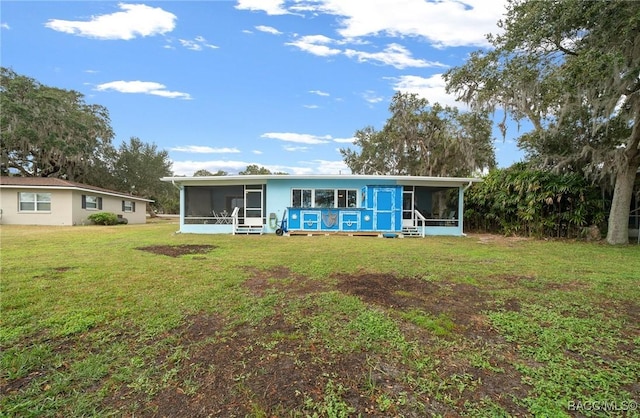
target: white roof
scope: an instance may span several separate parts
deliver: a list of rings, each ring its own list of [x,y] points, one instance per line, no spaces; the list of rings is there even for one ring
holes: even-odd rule
[[[270,174],[268,175],[242,175],[220,176],[200,176],[190,177],[182,176],[161,178],[162,181],[169,182],[176,184],[188,184],[192,185],[199,184],[226,183],[234,184],[259,183],[265,183],[272,180],[298,181],[307,180],[361,180],[370,181],[373,185],[378,181],[394,181],[400,185],[459,185],[482,182],[482,178],[443,177],[417,176],[393,175],[355,175],[351,174],[341,175],[284,175]]]

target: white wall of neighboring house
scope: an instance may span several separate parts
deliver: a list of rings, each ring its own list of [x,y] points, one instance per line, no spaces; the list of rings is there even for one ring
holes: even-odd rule
[[[105,212],[111,212],[126,218],[130,224],[140,224],[146,222],[146,201],[129,199],[125,196],[115,196],[89,190],[42,188],[29,188],[1,187],[0,192],[0,208],[1,212],[0,219],[0,224],[29,225],[87,225],[91,223],[88,218],[92,213]],[[51,197],[51,211],[19,211],[19,196],[20,192],[33,193],[49,193]],[[82,195],[100,197],[102,201],[102,209],[87,209],[82,207]],[[135,202],[135,212],[123,211],[122,201]]]
[[[99,212],[110,212],[123,217],[127,219],[128,223],[135,224],[146,223],[146,202],[133,200],[118,196],[103,195],[97,192],[85,191],[73,191],[73,204],[74,212],[73,217],[75,225],[90,224],[88,218],[91,214]],[[102,197],[102,209],[90,209],[82,208],[82,195],[89,196]],[[122,210],[122,202],[127,200],[135,203],[135,212],[126,212]]]
[[[72,190],[47,190],[28,188],[2,188],[0,191],[0,207],[2,210],[2,217],[0,221],[3,224],[28,225],[73,225]],[[19,209],[19,192],[34,193],[51,193],[51,211],[33,212],[21,212]]]

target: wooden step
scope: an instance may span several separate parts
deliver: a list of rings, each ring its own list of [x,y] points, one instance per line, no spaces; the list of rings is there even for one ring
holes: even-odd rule
[[[238,225],[235,230],[235,234],[263,234],[264,230],[262,226],[242,225]]]

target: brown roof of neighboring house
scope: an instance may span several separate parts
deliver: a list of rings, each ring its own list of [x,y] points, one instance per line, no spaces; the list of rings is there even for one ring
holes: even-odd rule
[[[98,192],[106,194],[115,195],[129,198],[131,199],[152,202],[152,200],[147,199],[112,190],[76,182],[66,180],[58,178],[42,177],[28,177],[6,176],[0,176],[0,187],[8,186],[13,187],[24,187],[35,188],[39,187],[46,188],[62,188],[66,189],[71,188]]]

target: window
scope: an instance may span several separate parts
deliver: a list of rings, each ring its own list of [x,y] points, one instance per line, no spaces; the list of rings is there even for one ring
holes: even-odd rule
[[[356,207],[357,203],[357,190],[340,189],[338,192],[338,203],[337,207],[342,208],[351,208]]]
[[[335,190],[331,189],[315,189],[315,207],[326,208],[331,208],[335,207]]]
[[[125,212],[135,212],[135,202],[131,201],[122,201],[122,211]]]
[[[292,206],[299,208],[306,208],[311,207],[312,197],[311,199],[312,193],[312,189],[292,189]]]
[[[301,208],[307,208],[311,207],[322,208],[352,208],[357,206],[357,190],[353,189],[292,189],[292,207]]]
[[[102,198],[100,197],[88,195],[82,195],[82,207],[83,209],[94,210],[101,210],[102,208]]]
[[[19,211],[24,212],[51,212],[51,193],[35,193],[19,192]]]

